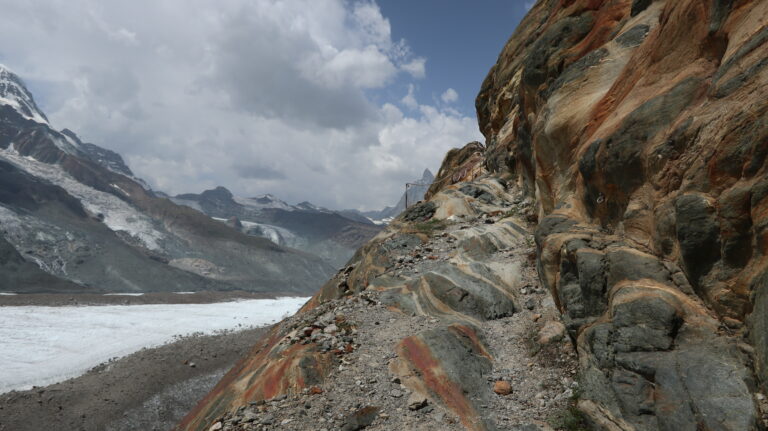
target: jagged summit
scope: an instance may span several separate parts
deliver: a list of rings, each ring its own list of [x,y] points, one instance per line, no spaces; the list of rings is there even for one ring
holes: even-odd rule
[[[423,173],[421,178],[421,182],[423,183],[427,183],[427,184],[431,183],[434,179],[435,178],[432,172],[427,168],[426,168]]]
[[[44,113],[38,108],[31,93],[26,87],[23,81],[18,76],[5,66],[0,63],[0,105],[6,105],[11,107],[26,118],[44,124],[49,124],[48,120]]]

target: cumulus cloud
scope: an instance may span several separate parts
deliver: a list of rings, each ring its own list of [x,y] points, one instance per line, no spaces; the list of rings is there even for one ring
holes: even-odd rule
[[[459,97],[457,92],[452,88],[448,88],[441,96],[442,101],[446,103],[453,103],[457,101]]]
[[[410,74],[415,78],[424,78],[426,75],[426,59],[422,58],[417,58],[407,63],[402,65],[401,68]]]
[[[414,89],[415,89],[414,85],[410,83],[407,94],[402,98],[400,102],[406,107],[412,110],[417,109],[419,105],[415,97]]]
[[[412,82],[407,95],[399,102],[408,112],[370,96],[372,91],[388,90],[395,83],[427,77],[426,59],[412,52],[406,41],[393,39],[390,24],[374,1],[314,0],[236,0],[225,2],[190,0],[115,2],[88,0],[24,2],[1,0],[0,37],[6,42],[0,49],[0,60],[27,80],[55,127],[75,130],[85,140],[121,152],[135,172],[157,188],[171,193],[195,192],[221,184],[242,195],[272,193],[292,202],[307,200],[329,207],[379,208],[398,199],[404,182],[418,176],[425,167],[435,170],[447,150],[480,137],[475,120],[450,109],[418,104]]]

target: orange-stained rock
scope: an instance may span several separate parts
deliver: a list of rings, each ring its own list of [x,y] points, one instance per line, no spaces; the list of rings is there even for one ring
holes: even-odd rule
[[[737,431],[762,429],[752,386],[768,380],[768,106],[768,0],[539,0],[517,28],[483,82],[476,103],[480,129],[487,141],[449,152],[428,195],[438,220],[466,220],[490,213],[505,214],[513,197],[507,190],[521,191],[538,221],[535,238],[538,276],[562,315],[564,326],[550,327],[545,342],[568,336],[575,341],[580,363],[581,397],[577,405],[597,428],[615,430],[710,429]],[[490,255],[507,246],[521,229],[515,222],[488,224],[495,229],[473,228],[472,235],[456,233],[455,262],[430,261],[431,271],[403,278],[392,274],[400,250],[414,249],[432,234],[399,219],[357,252],[350,265],[332,278],[300,312],[310,313],[329,300],[370,290],[381,292],[391,309],[453,321],[396,341],[397,358],[388,365],[403,384],[454,414],[467,429],[497,429],[491,418],[480,413],[484,397],[494,397],[485,377],[491,371],[491,356],[474,323],[509,316],[517,310],[515,282],[495,280],[504,271],[483,265]],[[333,354],[321,354],[300,344],[277,346],[292,328],[277,327],[263,345],[237,365],[181,425],[186,429],[201,429],[250,399],[305,388],[304,376],[325,377]],[[743,346],[746,338],[753,344],[753,358]],[[302,373],[300,364],[312,364],[313,373]]]
[[[538,343],[543,345],[550,344],[560,341],[564,338],[566,334],[566,330],[565,326],[561,323],[557,321],[547,321],[539,332],[538,337]]]
[[[476,101],[480,128],[486,139],[486,169],[518,186],[536,203],[539,276],[563,314],[567,330],[577,340],[585,389],[579,404],[594,423],[607,429],[705,428],[735,430],[758,428],[758,415],[748,381],[768,381],[768,104],[768,1],[633,0],[603,1],[538,1],[510,39],[484,81]],[[756,368],[736,347],[742,335],[740,322],[745,322],[756,353]]]
[[[493,390],[495,393],[503,396],[508,395],[512,392],[512,388],[509,382],[501,380],[500,381],[496,381],[493,386]]]

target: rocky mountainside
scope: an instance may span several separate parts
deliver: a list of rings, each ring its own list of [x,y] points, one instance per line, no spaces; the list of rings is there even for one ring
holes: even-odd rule
[[[82,141],[70,130],[57,131],[53,129],[20,78],[4,67],[0,67],[0,225],[2,229],[0,252],[5,258],[0,261],[0,291],[13,292],[111,291],[115,292],[227,290],[290,292],[312,293],[334,270],[317,257],[279,246],[267,240],[244,235],[191,209],[157,196],[135,177],[118,154]]]
[[[333,211],[305,202],[295,205],[290,205],[271,195],[266,195],[250,198],[235,197],[223,186],[197,194],[183,194],[170,198],[173,202],[194,208],[209,216],[225,222],[234,228],[246,234],[269,239],[276,244],[301,250],[318,256],[328,264],[336,268],[342,267],[352,256],[357,249],[377,234],[382,229],[365,218]]]
[[[589,429],[619,431],[662,430],[761,430],[767,426],[766,386],[768,361],[768,113],[768,2],[761,0],[539,0],[517,28],[482,85],[476,104],[480,128],[487,141],[449,152],[425,202],[410,209],[367,245],[295,316],[275,327],[180,424],[179,429],[431,429],[516,430]]]
[[[413,180],[408,183],[408,187],[395,206],[388,206],[379,211],[371,211],[361,212],[353,210],[348,210],[348,212],[353,212],[373,221],[378,224],[386,224],[399,215],[408,207],[424,199],[426,193],[435,178],[430,169],[425,169],[420,179]]]

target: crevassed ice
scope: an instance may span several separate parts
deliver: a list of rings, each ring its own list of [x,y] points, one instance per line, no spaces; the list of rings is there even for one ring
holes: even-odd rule
[[[32,158],[19,155],[11,146],[7,150],[0,149],[0,157],[12,163],[33,175],[47,180],[63,188],[71,195],[77,198],[88,211],[94,214],[101,213],[104,217],[103,221],[111,230],[125,232],[141,241],[146,247],[152,250],[157,250],[161,248],[160,241],[164,238],[163,234],[155,229],[152,220],[138,211],[129,204],[110,194],[96,190],[79,182],[64,172],[57,166],[40,162]]]

